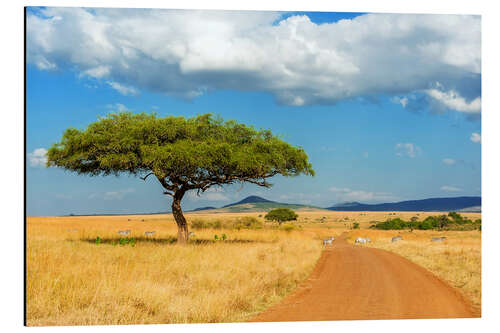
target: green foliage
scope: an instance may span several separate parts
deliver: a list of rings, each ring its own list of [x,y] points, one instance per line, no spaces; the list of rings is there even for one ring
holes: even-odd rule
[[[298,216],[293,210],[286,208],[278,208],[272,210],[265,215],[265,219],[268,220],[272,221],[276,221],[280,224],[285,221],[289,221],[296,220]]]
[[[359,229],[360,228],[360,224],[358,222],[354,222],[353,225],[353,229]]]
[[[379,229],[384,230],[400,230],[408,227],[408,223],[399,218],[394,218],[396,219],[389,219],[384,222],[379,222],[371,226],[371,228]]]
[[[121,245],[126,245],[128,244],[132,246],[135,246],[136,242],[136,239],[132,237],[133,238],[129,238],[127,237],[125,238],[120,238],[118,242]],[[114,245],[116,245],[116,243],[111,244]]]
[[[153,114],[116,113],[106,116],[91,124],[84,130],[70,128],[65,131],[61,141],[53,145],[48,152],[47,166],[58,166],[81,174],[104,175],[126,173],[135,175],[153,172],[156,177],[165,181],[169,185],[189,185],[188,188],[206,189],[209,184],[229,184],[239,181],[246,181],[258,183],[263,186],[270,186],[264,179],[275,175],[294,176],[301,174],[314,175],[314,171],[304,150],[290,145],[272,134],[269,130],[258,130],[233,121],[224,121],[220,118],[214,118],[210,113],[191,118],[169,116],[160,118]]]
[[[97,235],[96,241],[96,245],[99,245],[101,242],[101,238],[98,236]]]
[[[429,216],[422,221],[419,221],[413,216],[409,222],[399,219],[401,218],[389,219],[384,222],[379,222],[369,227],[371,228],[386,230],[416,229],[423,230],[437,229],[440,230],[467,230],[480,229],[480,219],[475,222],[469,219],[465,219],[459,214],[455,212],[451,212],[447,215]]]
[[[214,241],[225,241],[227,238],[226,234],[223,234],[219,237],[216,233],[214,236]]]

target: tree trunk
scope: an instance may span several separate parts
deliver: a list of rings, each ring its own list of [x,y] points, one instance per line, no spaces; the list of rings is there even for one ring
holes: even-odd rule
[[[179,190],[173,195],[172,209],[172,213],[177,224],[178,228],[178,236],[177,240],[178,244],[186,244],[189,236],[187,222],[183,214],[181,207],[181,201],[185,191]]]

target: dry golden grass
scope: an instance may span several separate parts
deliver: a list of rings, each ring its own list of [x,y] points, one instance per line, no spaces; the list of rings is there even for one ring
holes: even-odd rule
[[[481,231],[440,231],[430,230],[426,231],[416,230],[412,232],[407,231],[363,230],[354,230],[349,237],[349,241],[354,242],[356,237],[369,237],[372,241],[367,245],[396,253],[426,268],[459,290],[470,301],[477,312],[481,313]],[[431,237],[444,237],[448,239],[443,242],[431,242]],[[392,243],[391,238],[399,235],[403,237],[402,241]]]
[[[29,326],[48,325],[71,325],[221,322],[243,321],[272,304],[277,302],[288,293],[311,272],[322,250],[321,244],[311,233],[296,231],[288,232],[277,230],[209,230],[197,231],[194,240],[207,240],[184,246],[169,243],[176,234],[176,227],[170,216],[28,218],[27,232],[27,322]],[[117,230],[132,229],[131,236],[139,239],[134,247],[127,245],[95,244],[94,239],[99,235],[105,242],[118,239]],[[228,238],[225,242],[212,242],[215,233],[225,233]],[[143,238],[144,232],[155,230],[155,239],[148,241]]]
[[[271,305],[277,303],[310,274],[322,251],[322,244],[319,240],[331,236],[337,237],[344,231],[351,231],[354,235],[369,236],[374,241],[371,245],[395,252],[425,267],[458,288],[479,308],[481,303],[481,245],[480,232],[446,232],[447,242],[440,244],[430,243],[430,236],[444,232],[415,231],[410,235],[404,234],[405,242],[391,244],[390,239],[396,231],[349,230],[353,222],[359,222],[362,228],[368,228],[371,222],[397,217],[407,220],[416,215],[421,219],[437,213],[345,212],[319,211],[299,213],[298,223],[303,230],[289,232],[268,228],[260,230],[196,230],[191,245],[183,247],[172,243],[177,231],[171,215],[118,216],[100,217],[29,217],[27,227],[27,322],[29,326],[50,325],[84,325],[215,322],[229,322],[244,321]],[[243,216],[252,216],[261,219],[265,212],[212,214],[200,212],[186,214],[188,221],[197,220],[236,219]],[[119,239],[116,231],[130,229],[137,242],[134,247],[109,244]],[[227,234],[226,242],[213,242],[214,234]],[[157,231],[152,241],[144,238],[145,231]],[[477,212],[463,215],[473,219],[482,217]],[[95,240],[99,235],[105,243],[96,246]]]

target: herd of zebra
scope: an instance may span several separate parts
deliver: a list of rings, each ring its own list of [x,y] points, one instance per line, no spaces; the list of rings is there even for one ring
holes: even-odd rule
[[[131,230],[121,230],[117,233],[121,236],[127,236],[131,234]],[[154,236],[156,232],[154,231],[147,231],[144,233],[146,237],[152,237]]]
[[[371,242],[371,239],[367,237],[366,238],[358,237],[355,240],[355,245],[358,244],[366,244]],[[328,245],[333,246],[333,241],[336,239],[332,236],[328,238],[323,240],[323,246],[325,247]],[[430,239],[433,242],[442,242],[446,240],[446,237],[434,237]],[[403,239],[402,236],[394,236],[396,237],[392,237],[391,242],[394,243],[399,241]]]

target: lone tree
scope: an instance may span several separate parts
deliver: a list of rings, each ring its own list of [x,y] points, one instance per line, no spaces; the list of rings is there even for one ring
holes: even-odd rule
[[[178,227],[178,243],[186,243],[188,238],[188,227],[181,208],[181,201],[188,190],[196,190],[198,195],[213,186],[247,182],[266,187],[273,186],[266,180],[278,174],[285,176],[296,176],[302,174],[314,176],[314,171],[303,148],[292,146],[274,135],[268,130],[256,130],[243,124],[214,117],[210,113],[191,118],[168,116],[162,119],[153,114],[116,113],[100,118],[83,131],[71,127],[65,131],[61,140],[50,148],[48,152],[47,167],[54,166],[90,176],[130,174],[140,177],[144,181],[150,176],[155,176],[164,189],[164,194],[172,197],[172,213]]]
[[[276,221],[281,225],[281,223],[287,221],[296,220],[298,216],[293,210],[286,208],[278,208],[270,211],[266,214],[264,218],[267,220]]]

